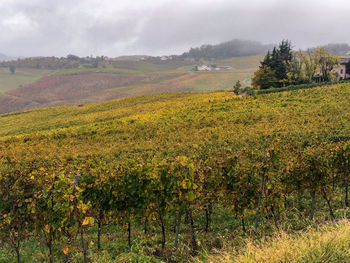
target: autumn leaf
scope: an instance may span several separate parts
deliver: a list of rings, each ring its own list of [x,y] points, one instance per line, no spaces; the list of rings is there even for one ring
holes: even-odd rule
[[[70,254],[69,253],[69,248],[67,246],[63,249],[63,253],[66,255]]]
[[[93,218],[91,217],[85,217],[82,223],[82,226],[89,225],[93,225]]]

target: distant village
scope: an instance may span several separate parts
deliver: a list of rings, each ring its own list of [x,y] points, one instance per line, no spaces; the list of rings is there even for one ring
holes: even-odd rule
[[[167,61],[179,59],[179,56],[173,55],[171,56],[162,56],[158,57],[146,56],[124,56],[116,58],[110,58],[104,57],[105,61],[111,61],[130,60],[139,61],[154,60]],[[230,70],[233,68],[230,66],[221,66],[205,64],[201,64],[197,65],[191,70],[196,71],[212,71],[217,70],[215,71],[222,70]],[[185,58],[182,60],[192,62],[196,62],[196,60],[192,58]]]
[[[193,68],[193,70],[198,71],[204,71],[221,70],[230,70],[233,68],[230,66],[218,66],[214,65],[200,64],[202,65],[198,65]]]

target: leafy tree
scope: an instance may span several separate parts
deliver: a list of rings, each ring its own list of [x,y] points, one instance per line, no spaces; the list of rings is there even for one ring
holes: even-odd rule
[[[275,71],[275,75],[278,81],[278,86],[283,86],[287,84],[288,84],[288,75],[287,77],[288,69],[288,65],[292,60],[293,56],[292,51],[291,44],[288,40],[284,40],[279,44],[278,48],[274,48],[270,59],[270,65],[271,69]]]
[[[98,68],[99,62],[98,64],[98,60],[95,60],[92,64],[93,69],[94,68]]]
[[[68,60],[79,61],[80,58],[77,56],[72,54],[68,54],[70,55],[67,55],[67,58]]]
[[[287,70],[287,74],[288,82],[291,84],[298,84],[307,83],[308,79],[306,75],[306,63],[307,57],[305,53],[301,51],[297,51],[293,53],[293,58],[288,64]]]
[[[333,69],[339,65],[340,61],[339,57],[328,52],[327,52],[325,47],[320,47],[313,49],[308,49],[306,53],[301,51],[292,52],[291,42],[284,40],[276,47],[272,51],[267,53],[258,71],[256,72],[252,82],[253,86],[263,88],[261,89],[272,87],[281,87],[286,85],[297,84],[310,83],[314,80],[316,75],[320,74],[322,81],[329,81],[335,79],[335,75]],[[273,77],[274,74],[275,80]]]
[[[322,81],[329,81],[334,80],[336,76],[333,71],[335,67],[339,66],[340,61],[340,57],[337,56],[326,51],[326,47],[319,47],[312,49],[308,49],[304,58],[305,68],[305,74],[308,82],[312,82],[312,81],[317,74],[320,74]]]
[[[239,80],[238,79],[233,88],[233,92],[237,95],[239,95],[240,91],[240,90],[242,86]]]
[[[276,77],[275,71],[268,66],[264,66],[254,73],[254,77],[252,79],[252,85],[256,88],[263,89],[267,89],[272,87],[276,87],[278,84],[278,80]]]
[[[14,65],[10,65],[9,68],[10,73],[13,74],[15,73],[16,67]]]
[[[261,67],[267,66],[271,66],[271,55],[270,51],[268,51],[264,58],[264,59],[261,63]]]
[[[319,67],[318,63],[317,54],[312,49],[308,49],[304,58],[305,68],[305,75],[308,83],[310,83],[313,81],[314,77],[317,73],[319,71]]]
[[[325,47],[319,47],[314,50],[317,64],[319,65],[322,78],[323,81],[328,81],[332,80],[336,77],[333,72],[332,72],[335,67],[339,65],[340,61],[339,57],[330,53],[325,50]]]

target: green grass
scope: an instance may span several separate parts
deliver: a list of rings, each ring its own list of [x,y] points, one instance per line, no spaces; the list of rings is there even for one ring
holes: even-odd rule
[[[27,68],[17,68],[14,74],[11,74],[8,68],[0,68],[0,94],[15,89],[19,88],[19,87],[28,85],[53,72],[52,70],[31,69]]]

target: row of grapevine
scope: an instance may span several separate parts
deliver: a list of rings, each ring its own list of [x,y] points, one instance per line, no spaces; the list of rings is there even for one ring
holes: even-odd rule
[[[300,196],[310,196],[311,202],[308,215],[311,219],[314,217],[316,196],[321,196],[325,201],[331,218],[335,218],[332,200],[345,196],[345,206],[349,206],[348,195],[348,187],[350,183],[350,145],[344,142],[306,146],[293,143],[285,145],[277,140],[259,151],[256,147],[243,149],[234,153],[202,154],[144,161],[140,159],[121,162],[92,156],[78,158],[22,161],[2,156],[0,172],[0,235],[2,240],[15,251],[19,263],[21,245],[30,237],[34,237],[47,247],[50,262],[54,262],[54,256],[63,257],[67,263],[72,251],[80,250],[84,258],[84,262],[88,262],[88,252],[91,236],[86,233],[91,230],[93,225],[97,226],[97,247],[101,249],[101,230],[105,225],[114,223],[121,224],[128,234],[128,242],[131,247],[133,224],[143,224],[147,233],[147,222],[154,220],[158,222],[161,230],[161,247],[165,249],[166,243],[167,219],[173,217],[176,221],[176,235],[174,243],[177,247],[182,215],[186,214],[189,218],[191,233],[191,244],[194,254],[198,249],[194,224],[196,210],[204,209],[206,213],[206,231],[210,229],[212,205],[217,204],[230,208],[232,212],[241,218],[243,232],[246,228],[245,221],[246,213],[255,211],[254,231],[257,232],[262,215],[271,219],[277,228],[279,227],[279,213],[292,206],[297,209]],[[61,255],[54,255],[53,244],[62,244]]]

